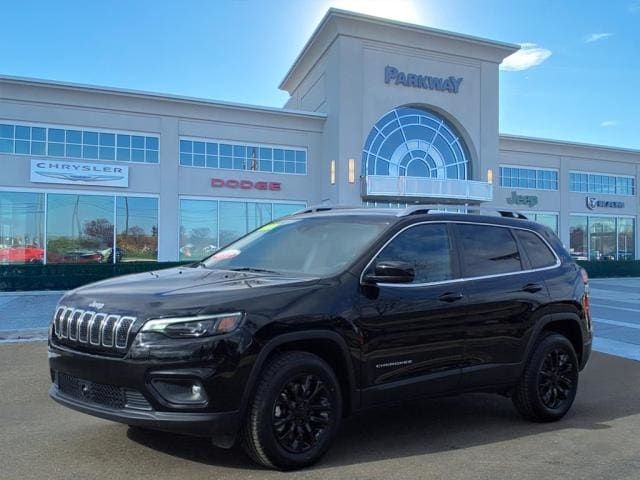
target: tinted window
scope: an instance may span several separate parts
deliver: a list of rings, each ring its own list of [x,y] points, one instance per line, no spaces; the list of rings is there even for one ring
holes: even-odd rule
[[[473,277],[520,271],[522,267],[519,253],[515,239],[508,228],[469,224],[467,225],[457,225],[460,238],[464,265],[464,276]]]
[[[423,283],[447,280],[453,278],[451,262],[450,244],[446,224],[427,224],[412,227],[401,233],[387,245],[379,255],[376,261],[402,261],[410,263],[414,266],[416,275],[413,283]]]
[[[522,245],[530,261],[532,268],[540,268],[550,266],[556,264],[556,258],[547,245],[534,233],[522,230],[514,230],[514,233]]]

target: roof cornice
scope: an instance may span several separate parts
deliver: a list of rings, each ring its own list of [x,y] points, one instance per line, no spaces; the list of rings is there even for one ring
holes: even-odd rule
[[[520,46],[509,43],[495,41],[414,24],[367,15],[334,8],[330,8],[316,28],[279,85],[280,89],[291,92],[295,89],[301,80],[330,46],[338,36],[348,36],[361,38],[373,41],[380,41],[382,32],[394,32],[399,38],[395,41],[384,40],[385,43],[396,43],[400,45],[406,45],[402,41],[402,34],[409,35],[420,35],[424,40],[424,47],[412,44],[412,48],[422,48],[429,50],[429,39],[447,40],[451,42],[451,51],[446,53],[461,56],[470,56],[455,48],[464,45],[473,47],[473,58],[499,63],[506,57],[518,50]],[[367,33],[364,27],[368,27],[373,30]]]

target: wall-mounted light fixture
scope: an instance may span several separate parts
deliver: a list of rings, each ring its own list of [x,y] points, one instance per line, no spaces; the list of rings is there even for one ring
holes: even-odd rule
[[[355,159],[351,158],[349,159],[348,160],[348,182],[352,184],[355,183],[356,179],[355,168]]]
[[[330,183],[333,185],[335,185],[336,181],[336,162],[335,160],[331,160],[330,163]]]
[[[493,171],[492,169],[488,169],[487,172],[487,181],[489,184],[493,184]]]

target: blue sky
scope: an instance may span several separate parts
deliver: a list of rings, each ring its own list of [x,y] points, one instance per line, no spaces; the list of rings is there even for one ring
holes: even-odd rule
[[[640,0],[449,0],[445,2],[433,0],[169,0],[47,1],[3,2],[0,41],[3,48],[0,73],[5,74],[155,91],[280,107],[288,96],[276,88],[328,7],[333,6],[488,38],[525,45],[525,54],[511,59],[501,73],[500,132],[602,144],[640,149]]]

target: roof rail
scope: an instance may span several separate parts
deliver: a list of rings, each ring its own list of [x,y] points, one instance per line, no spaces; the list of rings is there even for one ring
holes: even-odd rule
[[[396,216],[403,217],[413,215],[444,213],[459,213],[457,212],[447,212],[445,208],[450,208],[455,205],[428,205],[414,205],[403,209],[398,212]],[[517,211],[498,208],[474,206],[466,206],[467,214],[477,214],[481,215],[492,214],[496,214],[502,217],[513,218],[527,220],[527,217],[523,214]]]
[[[292,215],[298,215],[318,212],[329,211],[339,209],[353,209],[358,207],[342,205],[330,205],[318,204],[320,205],[315,205],[304,208],[291,214]]]

